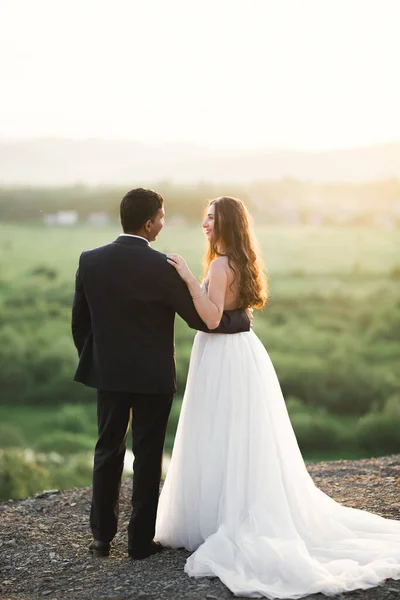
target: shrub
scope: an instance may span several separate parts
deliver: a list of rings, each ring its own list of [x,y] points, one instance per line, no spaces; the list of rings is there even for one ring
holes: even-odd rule
[[[20,450],[8,450],[0,452],[0,501],[5,501],[9,499],[21,499],[31,495],[34,493],[50,487],[50,477],[48,471],[34,461],[28,460],[25,453]]]
[[[296,414],[303,414],[306,412],[305,409],[303,402],[298,398],[294,396],[290,396],[285,399],[286,407],[291,417]]]
[[[329,362],[320,355],[304,355],[301,360],[291,355],[285,355],[280,352],[273,357],[280,383],[285,397],[293,396],[300,397],[306,406],[322,406],[331,414],[360,416],[370,410],[373,403],[377,402],[379,407],[383,406],[385,400],[396,388],[397,382],[387,376],[387,370],[380,366],[372,366],[364,363],[358,358],[350,362],[346,356],[330,357]],[[350,347],[347,352],[352,352]]]
[[[73,433],[85,433],[91,427],[92,423],[89,421],[87,413],[81,405],[64,405],[57,414],[54,423],[55,427],[61,430]]]
[[[400,453],[400,418],[395,418],[384,412],[368,413],[359,420],[357,428],[357,437],[361,446],[364,450],[378,454],[396,453]]]
[[[55,279],[57,276],[57,270],[53,268],[46,265],[38,265],[38,266],[32,269],[31,268],[30,274],[31,274],[35,276],[42,276],[50,280]]]
[[[61,454],[75,454],[84,451],[94,451],[95,442],[89,437],[82,434],[76,434],[69,432],[61,432],[58,431],[48,434],[39,439],[34,449],[41,452],[56,452]]]
[[[391,418],[400,422],[400,395],[394,395],[391,396],[387,399],[383,408],[383,414],[389,418]],[[400,436],[400,430],[399,432],[399,438]]]
[[[341,447],[343,438],[340,427],[331,417],[324,415],[301,413],[295,413],[291,418],[299,446],[302,452],[320,451],[333,450]]]
[[[21,431],[16,427],[12,425],[8,424],[0,424],[0,448],[25,448],[26,445],[24,437]]]
[[[79,455],[71,456],[69,457],[59,465],[55,465],[50,470],[54,487],[61,489],[68,489],[74,487],[85,487],[91,485],[93,464],[93,455],[81,454]]]

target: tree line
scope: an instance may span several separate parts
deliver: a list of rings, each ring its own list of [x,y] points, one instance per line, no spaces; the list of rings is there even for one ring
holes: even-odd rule
[[[258,223],[300,223],[367,225],[379,224],[383,218],[389,219],[392,226],[400,226],[400,181],[395,179],[383,181],[355,184],[346,183],[318,184],[286,178],[278,181],[260,181],[247,184],[201,182],[194,184],[180,184],[169,181],[160,181],[151,186],[164,196],[168,215],[181,217],[190,223],[199,223],[208,200],[223,195],[230,195],[243,199]],[[120,201],[130,186],[111,186],[91,187],[79,184],[65,187],[0,187],[0,220],[5,222],[42,221],[45,214],[68,210],[77,211],[80,219],[85,220],[92,212],[105,212],[111,219],[118,218]],[[131,188],[140,184],[132,183]]]

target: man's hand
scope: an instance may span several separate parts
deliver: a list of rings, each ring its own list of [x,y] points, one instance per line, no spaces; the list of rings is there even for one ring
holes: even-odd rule
[[[249,308],[245,311],[250,321],[250,327],[253,328],[253,309],[251,308]]]

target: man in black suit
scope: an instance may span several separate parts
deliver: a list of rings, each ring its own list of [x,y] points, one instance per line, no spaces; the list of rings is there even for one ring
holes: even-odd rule
[[[77,274],[72,314],[72,334],[79,356],[79,365],[74,379],[97,389],[98,439],[94,455],[93,488],[90,522],[94,539],[89,548],[95,556],[108,556],[112,540],[117,530],[119,494],[129,422],[132,415],[134,467],[131,516],[128,528],[128,553],[133,558],[143,558],[160,551],[162,547],[153,541],[161,475],[162,457],[167,423],[176,386],[174,335],[174,321],[176,312],[195,330],[209,331],[197,313],[187,287],[173,267],[169,265],[165,255],[151,248],[149,243],[155,240],[164,225],[164,202],[161,195],[151,190],[140,188],[129,191],[122,200],[119,210],[123,232],[113,243],[81,253]],[[234,333],[250,330],[249,318],[244,311],[225,312],[217,333]]]

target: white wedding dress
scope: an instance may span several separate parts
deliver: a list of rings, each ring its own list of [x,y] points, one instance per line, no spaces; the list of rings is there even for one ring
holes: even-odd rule
[[[389,520],[370,513],[342,506],[318,489],[308,474],[293,431],[276,374],[267,352],[254,331],[230,335],[197,333],[193,347],[186,389],[171,461],[160,499],[155,539],[172,548],[183,547],[193,552],[186,562],[185,571],[192,576],[217,576],[237,596],[292,599],[319,592],[329,595],[356,589],[373,587],[387,578],[400,579],[400,521]]]

